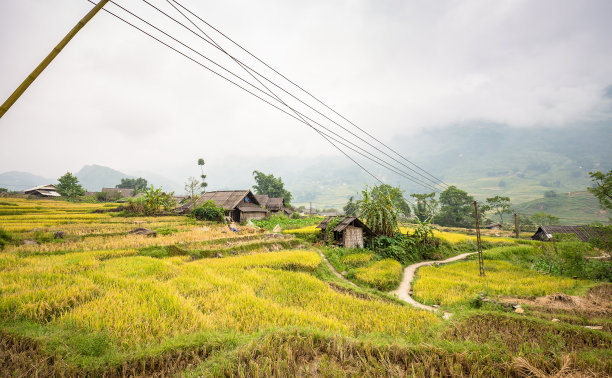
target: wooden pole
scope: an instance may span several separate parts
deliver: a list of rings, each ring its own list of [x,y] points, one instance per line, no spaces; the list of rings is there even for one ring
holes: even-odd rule
[[[481,240],[479,221],[478,210],[477,202],[475,200],[474,202],[475,216],[476,224],[477,246],[478,250],[479,266],[479,272],[481,277],[485,276],[483,257],[482,253]]]
[[[45,69],[79,31],[100,11],[109,0],[100,0],[96,6],[92,9],[83,17],[49,54],[34,70],[13,93],[0,107],[0,119],[20,97],[26,90]]]
[[[518,225],[517,214],[515,211],[514,215],[515,231],[515,235],[518,240],[519,237],[519,230]]]

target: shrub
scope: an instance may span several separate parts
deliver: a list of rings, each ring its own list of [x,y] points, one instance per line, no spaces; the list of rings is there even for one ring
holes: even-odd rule
[[[195,218],[199,220],[206,220],[211,221],[222,222],[224,218],[224,210],[222,207],[218,206],[211,200],[205,202],[200,206],[192,210],[191,215]]]
[[[13,239],[12,235],[8,232],[1,228],[0,229],[0,250],[4,249],[5,245],[6,245],[13,241]]]

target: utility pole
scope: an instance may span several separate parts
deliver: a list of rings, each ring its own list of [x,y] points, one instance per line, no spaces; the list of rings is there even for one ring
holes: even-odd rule
[[[474,201],[475,216],[476,224],[477,246],[478,250],[479,268],[479,273],[481,277],[485,277],[484,266],[483,256],[482,254],[481,239],[479,221],[478,208],[477,203],[478,202]]]
[[[515,211],[514,215],[515,231],[515,235],[518,240],[519,237],[519,230],[518,225],[517,214]]]
[[[85,15],[48,55],[21,84],[13,93],[0,107],[0,120],[10,108],[45,69],[79,31],[100,11],[109,0],[100,0],[96,6]]]

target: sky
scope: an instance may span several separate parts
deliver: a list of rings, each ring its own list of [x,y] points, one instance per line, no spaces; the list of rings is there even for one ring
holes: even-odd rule
[[[180,0],[182,5],[201,17],[358,126],[410,157],[410,146],[393,144],[401,136],[475,122],[498,123],[520,128],[565,126],[612,119],[612,2],[606,0],[488,1],[313,0],[309,1],[266,0],[258,1],[235,0],[219,2]],[[299,163],[315,157],[346,158],[308,126],[256,98],[102,11],[79,33],[0,121],[0,172],[24,171],[55,178],[67,171],[77,172],[84,164],[100,164],[126,172],[149,171],[172,177],[198,174],[196,158],[204,157],[210,170],[229,169],[267,159]],[[0,5],[0,101],[4,101],[75,24],[94,6],[86,0],[1,0]],[[119,4],[182,41],[198,53],[172,41],[172,45],[202,63],[205,55],[254,84],[244,69],[197,35],[198,30],[164,0],[146,0],[194,30],[195,35],[140,0],[117,0]],[[285,104],[348,137],[334,122],[354,131],[354,127],[195,19],[191,19],[226,51],[326,116],[316,113],[265,80]],[[104,8],[135,20],[110,2]],[[252,91],[274,103],[275,98]]]

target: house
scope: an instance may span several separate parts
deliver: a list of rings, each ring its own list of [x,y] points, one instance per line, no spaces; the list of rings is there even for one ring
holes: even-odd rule
[[[62,196],[57,192],[55,185],[47,185],[37,186],[24,191],[24,194],[36,196],[38,198],[43,198],[58,197]]]
[[[530,238],[534,240],[545,241],[551,241],[554,234],[573,235],[580,241],[587,242],[591,239],[596,238],[601,236],[601,232],[598,227],[586,226],[588,225],[572,226],[546,225],[548,226],[539,226],[535,234]]]
[[[106,193],[110,193],[107,195],[111,198],[128,198],[133,197],[134,193],[134,189],[122,188],[102,188],[101,192]]]
[[[261,207],[254,194],[249,190],[235,190],[233,191],[214,191],[204,193],[196,202],[196,207],[208,201],[212,201],[218,206],[223,207],[226,217],[235,222],[245,222],[249,220],[265,218],[269,214],[265,208]],[[190,202],[178,209],[183,212],[190,210],[193,206]]]
[[[500,223],[493,223],[485,226],[486,229],[497,230],[501,230],[502,228],[502,224]]]
[[[364,248],[364,236],[373,237],[375,235],[365,224],[355,217],[343,217],[339,218],[329,216],[316,227],[321,229],[323,240],[327,240],[327,228],[332,219],[338,219],[341,221],[333,228],[334,242],[347,248]]]
[[[267,195],[255,195],[255,197],[261,206],[265,207],[270,213],[275,214],[279,214],[292,215],[293,211],[286,206],[283,198],[271,198]]]

